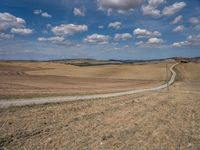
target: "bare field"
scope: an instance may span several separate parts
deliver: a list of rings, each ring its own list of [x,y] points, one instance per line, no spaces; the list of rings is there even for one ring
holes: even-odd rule
[[[96,100],[90,100],[64,103],[62,104],[54,104],[26,107],[19,107],[0,110],[0,145],[1,149],[87,149],[123,149],[160,150],[164,149],[169,150],[173,149],[192,150],[199,150],[200,144],[200,63],[188,63],[177,66],[178,77],[176,82],[170,87],[169,91],[165,89],[159,92],[152,92],[119,97]]]
[[[81,67],[77,66],[59,63],[47,62],[0,62],[0,99],[9,98],[37,97],[50,96],[80,95],[115,92],[124,91],[146,87],[150,87],[154,86],[159,85],[165,82],[166,78],[166,69],[165,67],[166,63],[142,65],[130,65],[126,64],[120,65],[88,66]]]

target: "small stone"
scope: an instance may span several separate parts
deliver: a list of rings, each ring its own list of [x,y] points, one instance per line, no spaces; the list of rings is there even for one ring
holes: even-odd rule
[[[191,147],[192,145],[192,143],[188,143],[187,147]]]

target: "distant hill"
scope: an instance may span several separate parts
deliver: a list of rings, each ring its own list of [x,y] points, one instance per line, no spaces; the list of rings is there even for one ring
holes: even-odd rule
[[[157,63],[163,61],[171,61],[169,62],[175,61],[179,61],[187,63],[188,62],[200,62],[200,57],[187,58],[185,57],[174,57],[170,58],[159,59],[141,60],[120,60],[116,59],[102,60],[91,59],[87,58],[69,59],[65,59],[47,60],[42,61],[40,60],[0,60],[2,61],[6,61],[10,62],[13,61],[19,62],[17,61],[32,62],[56,62],[68,64],[80,66],[99,65],[116,64],[134,64],[143,63],[141,64],[148,63]]]

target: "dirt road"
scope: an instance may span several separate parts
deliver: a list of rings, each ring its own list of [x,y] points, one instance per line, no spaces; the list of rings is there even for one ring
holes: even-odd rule
[[[70,101],[84,100],[93,99],[97,99],[113,97],[120,96],[128,95],[138,93],[146,92],[151,91],[155,91],[160,90],[169,86],[174,83],[176,77],[176,73],[173,69],[175,66],[179,64],[178,62],[170,67],[170,71],[172,74],[170,80],[166,83],[160,86],[156,87],[148,88],[146,89],[132,90],[124,92],[111,93],[105,94],[88,95],[80,96],[68,96],[52,97],[40,98],[22,99],[14,100],[10,101],[8,100],[1,100],[0,103],[0,108],[6,108],[14,106],[19,106],[34,105],[45,104],[54,103],[58,103]]]

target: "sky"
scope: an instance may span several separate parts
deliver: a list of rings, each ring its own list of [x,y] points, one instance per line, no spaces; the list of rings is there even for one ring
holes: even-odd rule
[[[7,60],[40,60],[84,58],[101,59],[105,60],[110,59],[134,60],[145,59],[156,59],[174,57],[200,57],[200,0],[110,0],[22,0],[0,0],[0,59]]]

